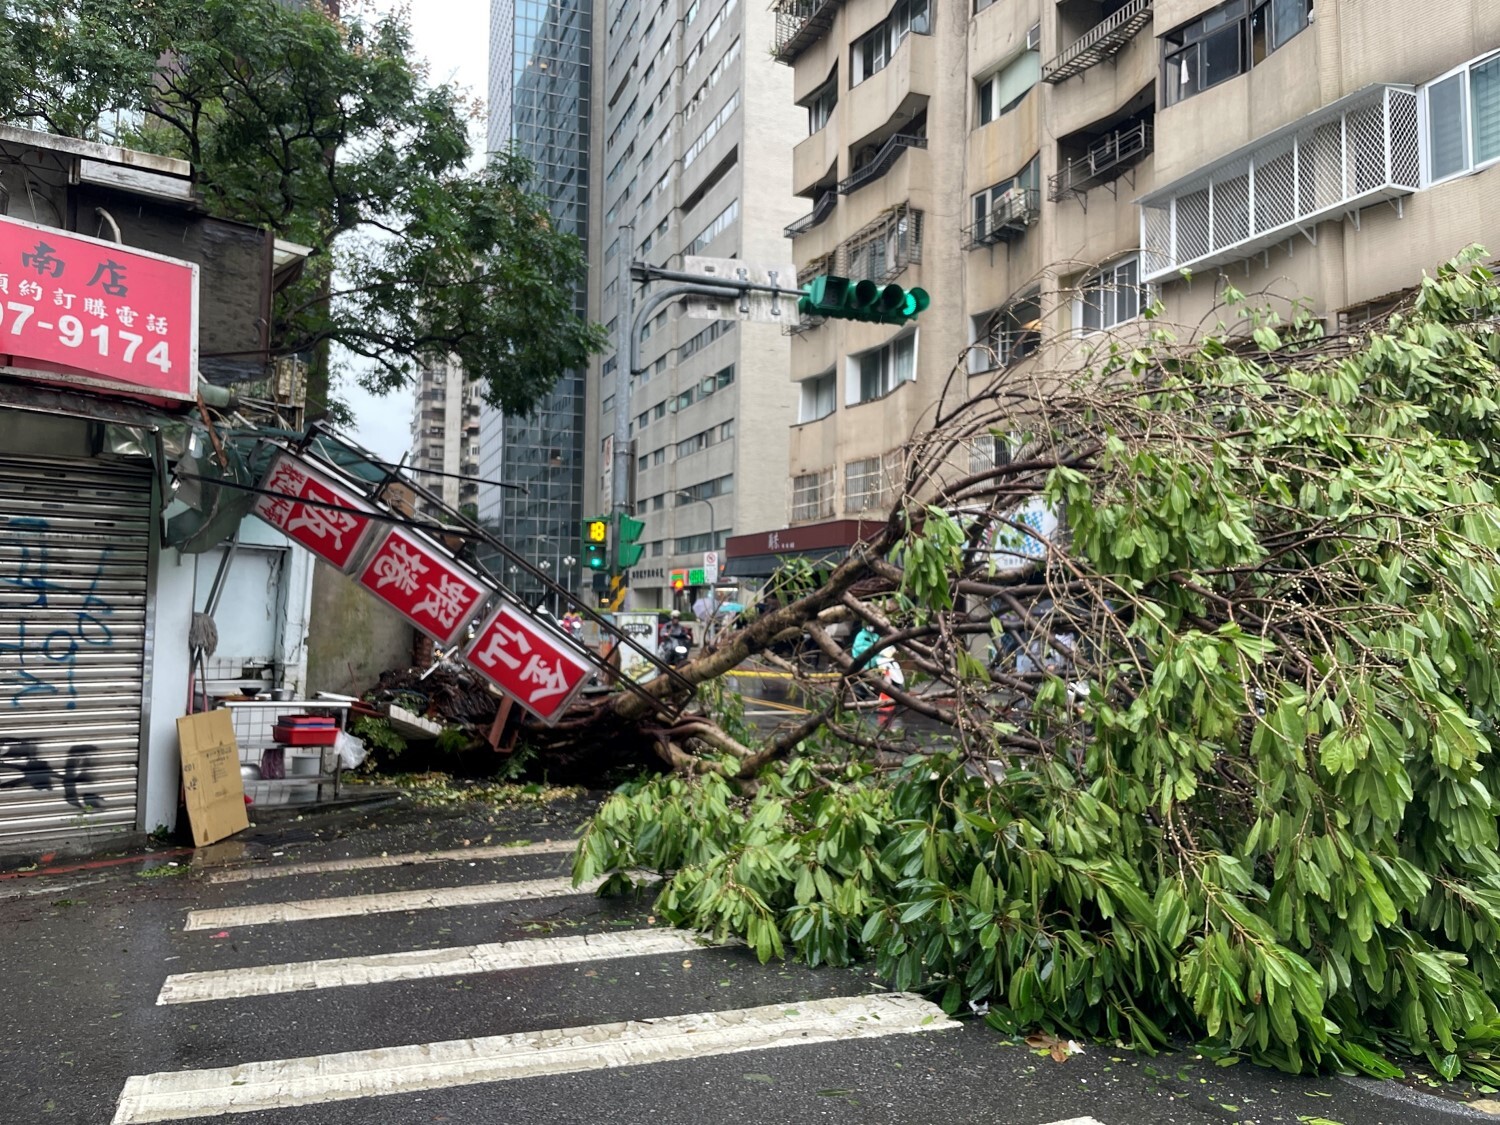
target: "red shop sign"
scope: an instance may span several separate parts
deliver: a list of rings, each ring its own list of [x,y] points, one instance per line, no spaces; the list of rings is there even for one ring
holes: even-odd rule
[[[392,528],[359,573],[359,582],[398,611],[443,646],[450,645],[463,632],[492,591],[472,572],[451,560],[437,544],[422,534],[402,528]]]
[[[198,265],[0,216],[0,356],[8,356],[12,366],[35,367],[65,381],[118,390],[128,388],[162,398],[191,401],[196,395],[197,361]]]
[[[593,672],[593,667],[570,641],[507,601],[489,618],[465,653],[465,660],[536,717],[550,724],[555,723]]]
[[[292,455],[282,453],[277,456],[260,485],[261,490],[277,495],[261,495],[253,508],[254,513],[321,558],[341,570],[348,572],[352,560],[371,529],[375,511],[348,489],[341,487],[331,477]],[[311,504],[298,503],[297,498],[315,501]]]

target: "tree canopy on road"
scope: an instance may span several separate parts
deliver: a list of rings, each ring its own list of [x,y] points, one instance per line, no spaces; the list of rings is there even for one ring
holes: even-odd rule
[[[574,313],[574,288],[587,269],[580,242],[552,224],[545,202],[528,190],[531,166],[512,152],[498,153],[482,169],[470,170],[469,125],[479,111],[462,90],[428,80],[401,15],[335,18],[321,5],[264,0],[13,0],[4,7],[0,54],[0,118],[68,136],[107,141],[189,159],[207,207],[215,214],[256,224],[313,251],[306,274],[277,297],[272,347],[284,355],[336,344],[369,363],[365,381],[385,391],[405,383],[424,360],[455,355],[466,371],[484,376],[490,402],[526,413],[564,369],[581,366],[602,344],[602,333]]]
[[[908,444],[884,532],[827,576],[784,575],[782,602],[684,669],[688,679],[711,684],[749,656],[805,636],[846,679],[826,686],[800,675],[809,715],[762,740],[728,712],[694,707],[673,723],[654,722],[625,694],[579,722],[638,714],[674,772],[622,788],[591,824],[574,870],[623,882],[640,866],[669,874],[657,907],[670,921],[743,937],[765,958],[790,950],[814,963],[872,957],[898,988],[935,988],[951,1011],[971,1005],[996,1025],[1155,1046],[1178,1036],[1281,1067],[1397,1073],[1389,1059],[1413,1055],[1438,1072],[1500,1083],[1500,850],[1494,777],[1500,693],[1500,512],[1495,496],[1500,410],[1500,288],[1474,251],[1436,273],[1391,320],[1330,337],[1313,320],[1274,317],[1229,291],[1228,325],[1184,341],[1158,326],[1100,348],[1081,372],[1002,370],[978,392],[952,395]],[[937,751],[858,721],[845,690],[862,665],[829,632],[841,619],[871,626],[906,669],[906,685],[883,690],[950,733]],[[1053,534],[1019,518],[1042,508],[1061,517]],[[962,364],[950,390],[970,385]]]

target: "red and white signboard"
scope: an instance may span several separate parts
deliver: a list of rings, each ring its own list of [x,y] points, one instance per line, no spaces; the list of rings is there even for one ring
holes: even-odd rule
[[[358,497],[353,490],[339,485],[328,475],[290,454],[280,453],[274,461],[259,488],[278,495],[261,495],[253,508],[254,513],[327,562],[348,573],[360,547],[370,533],[374,523],[375,510]],[[297,498],[317,502],[313,504],[298,503]]]
[[[444,647],[451,644],[464,631],[492,591],[471,571],[451,559],[435,542],[420,533],[399,527],[391,529],[361,569],[358,581],[401,613]]]
[[[467,662],[544,723],[554,724],[592,674],[593,666],[568,639],[533,618],[513,604],[505,601],[484,625],[463,656]]]
[[[198,293],[198,265],[51,228],[0,216],[0,355],[9,366],[42,370],[59,380],[177,400],[192,400],[196,397]]]

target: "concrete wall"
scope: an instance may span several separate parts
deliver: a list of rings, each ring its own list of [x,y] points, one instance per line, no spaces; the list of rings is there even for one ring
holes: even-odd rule
[[[309,694],[321,691],[358,695],[373,685],[382,671],[410,666],[415,629],[404,618],[340,572],[320,561],[314,563],[311,587],[311,627],[308,638],[307,682]]]

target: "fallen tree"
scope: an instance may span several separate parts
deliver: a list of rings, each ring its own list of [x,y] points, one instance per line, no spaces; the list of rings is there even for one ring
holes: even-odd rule
[[[1500,854],[1491,777],[1500,675],[1500,510],[1495,500],[1500,291],[1474,251],[1439,271],[1389,323],[1332,338],[1304,319],[1281,320],[1227,294],[1238,322],[1185,342],[1158,328],[1100,348],[1078,375],[1003,370],[978,393],[945,396],[929,426],[905,445],[902,478],[882,532],[822,580],[784,573],[777,603],[682,670],[702,696],[742,661],[802,638],[843,675],[825,689],[801,677],[809,714],[760,739],[726,710],[695,704],[668,725],[626,693],[580,708],[563,735],[644,732],[673,772],[622,788],[590,824],[574,872],[623,884],[638,866],[669,873],[658,908],[672,922],[744,937],[764,958],[790,951],[814,963],[871,957],[898,988],[934,988],[951,1010],[968,1003],[995,1023],[1155,1046],[1180,1036],[1291,1070],[1322,1066],[1391,1075],[1391,1056],[1423,1056],[1440,1074],[1499,1082]],[[882,648],[897,653],[908,676],[895,701],[950,733],[901,764],[888,752],[901,743],[859,721],[848,690]],[[828,631],[841,620],[870,626],[882,640],[856,660]],[[1055,510],[1064,530],[1047,535],[1022,513]]]

